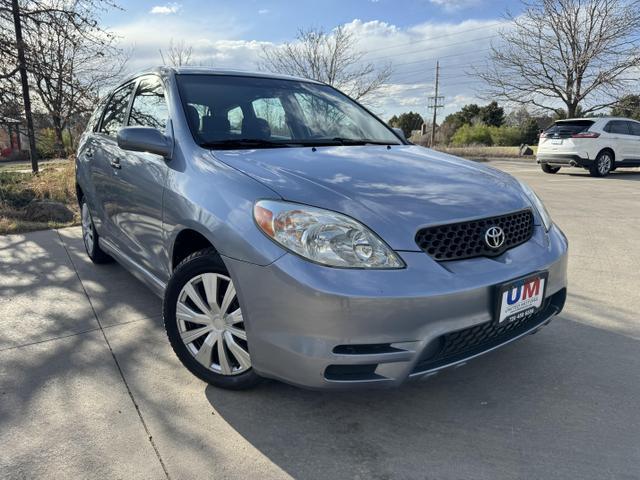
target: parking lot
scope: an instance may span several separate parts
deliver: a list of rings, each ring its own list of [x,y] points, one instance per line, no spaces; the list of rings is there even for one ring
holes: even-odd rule
[[[85,256],[79,227],[0,237],[0,477],[10,479],[35,478],[90,478],[163,479],[227,478],[488,479],[640,479],[640,220],[640,170],[617,171],[605,179],[594,179],[582,170],[563,170],[556,175],[545,175],[531,162],[492,162],[530,184],[539,194],[570,240],[569,297],[564,312],[542,331],[454,370],[394,390],[333,393],[306,391],[272,381],[245,393],[225,391],[206,386],[185,370],[174,356],[163,332],[160,300],[116,264],[96,267]]]

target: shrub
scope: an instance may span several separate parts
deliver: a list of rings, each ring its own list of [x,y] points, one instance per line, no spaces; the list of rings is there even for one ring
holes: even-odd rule
[[[47,159],[60,157],[62,152],[56,152],[56,144],[55,131],[51,128],[44,128],[37,133],[36,137],[36,147],[39,158]],[[64,147],[67,151],[71,151],[72,147],[71,144],[71,138],[68,131],[63,131],[63,139]]]
[[[459,127],[451,139],[451,144],[454,146],[481,145],[489,146],[493,144],[490,127],[483,124],[472,125],[466,124]]]
[[[521,144],[523,135],[520,128],[513,126],[501,126],[499,127],[489,127],[493,145],[500,146],[516,146]]]

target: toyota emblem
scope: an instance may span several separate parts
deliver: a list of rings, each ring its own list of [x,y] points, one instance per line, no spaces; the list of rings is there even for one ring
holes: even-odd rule
[[[505,234],[502,228],[494,226],[487,229],[485,233],[485,242],[489,248],[494,249],[498,249],[504,244],[505,240]]]

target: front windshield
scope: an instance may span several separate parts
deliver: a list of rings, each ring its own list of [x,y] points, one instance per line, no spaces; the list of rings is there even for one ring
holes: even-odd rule
[[[388,127],[356,103],[329,86],[301,81],[242,76],[181,74],[177,76],[180,94],[192,134],[199,145],[209,148],[262,148],[308,146],[381,144],[385,145],[402,143]]]

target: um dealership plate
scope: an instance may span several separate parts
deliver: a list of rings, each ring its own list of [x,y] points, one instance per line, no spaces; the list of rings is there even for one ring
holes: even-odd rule
[[[516,280],[514,280],[502,285],[498,289],[498,324],[505,324],[535,315],[541,307],[543,302],[548,276],[548,272],[539,272]]]

